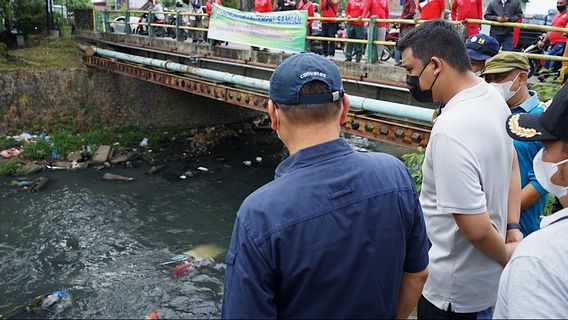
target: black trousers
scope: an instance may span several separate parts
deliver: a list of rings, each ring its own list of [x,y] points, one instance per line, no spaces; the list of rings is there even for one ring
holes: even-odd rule
[[[321,36],[324,37],[328,37],[333,38],[336,36],[337,30],[337,23],[322,23],[322,31]],[[323,41],[322,46],[323,44],[323,48],[322,52],[324,56],[334,56],[335,50],[335,42],[331,41]]]
[[[417,313],[418,319],[455,319],[459,320],[472,319],[477,319],[477,313],[455,313],[451,311],[451,305],[448,311],[441,310],[431,303],[422,295],[418,303]]]

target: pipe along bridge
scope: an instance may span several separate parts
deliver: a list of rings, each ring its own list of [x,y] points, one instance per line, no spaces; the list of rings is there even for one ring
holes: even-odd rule
[[[196,67],[164,60],[150,58],[89,46],[81,45],[80,48],[86,53],[81,57],[86,66],[105,70],[163,86],[222,101],[228,104],[252,109],[267,113],[269,81],[225,72]],[[351,106],[347,121],[343,127],[343,131],[352,134],[387,143],[410,148],[425,147],[430,136],[432,109],[350,95]]]

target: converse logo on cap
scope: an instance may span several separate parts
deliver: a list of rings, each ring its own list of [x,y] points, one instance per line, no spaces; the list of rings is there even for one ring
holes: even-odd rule
[[[324,78],[328,77],[327,76],[327,74],[321,72],[313,71],[303,72],[299,77],[301,79],[303,79],[309,76],[316,76]]]

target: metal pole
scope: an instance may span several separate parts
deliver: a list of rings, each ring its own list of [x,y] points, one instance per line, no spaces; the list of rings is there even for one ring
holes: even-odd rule
[[[96,54],[117,59],[156,67],[172,71],[186,73],[207,79],[263,91],[268,93],[269,89],[269,81],[255,78],[237,75],[225,72],[194,67],[168,61],[142,57],[94,47],[90,46],[80,45],[81,49],[87,52],[87,56]],[[381,113],[393,116],[430,123],[434,110],[426,108],[396,103],[356,96],[349,96],[351,108],[355,109]]]
[[[47,34],[49,37],[50,29],[50,22],[49,5],[49,1],[51,0],[47,0],[45,1],[46,5],[46,16],[47,30]]]
[[[377,32],[377,20],[376,22],[377,17],[373,16],[370,21],[369,24],[368,32],[367,45],[367,60],[369,64],[375,63],[376,61],[375,56],[376,48],[374,44],[375,36]]]

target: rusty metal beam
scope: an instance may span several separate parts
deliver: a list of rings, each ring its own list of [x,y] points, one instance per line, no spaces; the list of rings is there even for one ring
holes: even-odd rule
[[[164,86],[217,100],[230,104],[267,113],[268,97],[265,92],[254,91],[182,74],[177,74],[130,63],[121,62],[111,59],[94,56],[87,56],[82,57],[84,63],[89,66],[116,73]],[[405,119],[400,119],[366,111],[353,110],[349,112],[347,122],[343,127],[343,131],[371,139],[401,146],[413,148],[421,146],[426,147],[430,134],[430,128],[428,124],[409,121]]]

